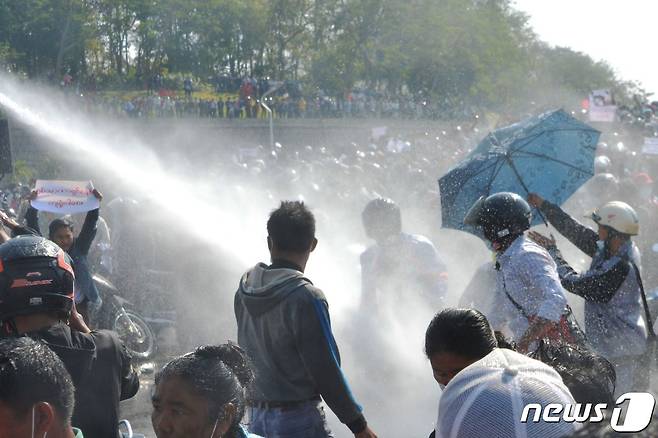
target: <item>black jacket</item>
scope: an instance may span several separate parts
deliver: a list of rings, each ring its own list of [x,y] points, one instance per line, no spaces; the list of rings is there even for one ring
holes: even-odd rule
[[[75,396],[75,407],[71,425],[81,429],[85,436],[92,438],[119,438],[117,427],[119,419],[119,401],[130,398],[136,394],[139,388],[139,379],[131,364],[131,357],[114,332],[104,330],[96,331],[86,334],[74,331],[64,324],[58,324],[47,329],[26,334],[32,338],[40,340],[49,346],[61,359],[72,377],[76,389]]]

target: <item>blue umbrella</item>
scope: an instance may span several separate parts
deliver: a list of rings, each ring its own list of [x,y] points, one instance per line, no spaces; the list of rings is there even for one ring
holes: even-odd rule
[[[535,192],[551,202],[560,205],[594,174],[594,155],[600,132],[579,121],[562,110],[555,110],[525,120],[490,133],[464,160],[439,179],[442,216],[442,227],[467,231],[480,236],[480,231],[463,223],[463,219],[470,208],[480,197],[503,191],[517,193],[524,197],[531,192]],[[540,223],[544,218],[534,214],[533,225]]]

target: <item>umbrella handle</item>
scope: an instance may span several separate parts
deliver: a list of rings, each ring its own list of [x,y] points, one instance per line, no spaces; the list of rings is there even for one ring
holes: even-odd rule
[[[513,171],[519,182],[523,188],[526,192],[526,195],[529,195],[530,193],[528,188],[521,177],[509,155],[505,155],[505,159],[510,167]],[[537,212],[538,212],[539,216],[547,227],[548,227],[548,223],[546,219],[542,213],[539,209],[540,208],[536,208]]]
[[[546,219],[539,208],[535,208],[535,209],[544,223],[547,228],[549,227],[549,225]],[[529,195],[529,193],[526,188],[526,191]],[[552,235],[551,236],[552,238]]]

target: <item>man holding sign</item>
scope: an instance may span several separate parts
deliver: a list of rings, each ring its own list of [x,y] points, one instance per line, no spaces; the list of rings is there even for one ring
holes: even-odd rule
[[[25,216],[28,226],[40,234],[38,219],[38,210],[68,214],[88,211],[84,223],[78,236],[74,238],[74,227],[72,222],[65,218],[59,218],[52,221],[49,225],[49,239],[61,247],[73,259],[73,267],[76,279],[75,284],[75,301],[77,309],[83,316],[86,322],[89,323],[89,307],[97,309],[102,303],[97,289],[93,281],[87,259],[90,248],[96,234],[100,203],[102,196],[98,190],[94,189],[91,182],[57,181],[38,180],[30,198],[31,204],[27,211]]]

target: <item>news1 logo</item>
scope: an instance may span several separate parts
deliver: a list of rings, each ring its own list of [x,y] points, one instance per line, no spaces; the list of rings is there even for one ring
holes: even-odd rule
[[[543,406],[533,403],[525,406],[522,413],[521,422],[525,423],[529,421],[536,423],[542,421],[549,423],[554,422],[583,423],[581,422],[599,423],[605,419],[605,412],[608,408],[607,404],[560,404],[554,403]],[[617,399],[611,415],[611,428],[617,432],[640,432],[648,427],[652,418],[656,402],[653,394],[642,392],[631,392],[622,395]],[[622,419],[622,405],[628,401],[625,418]]]

